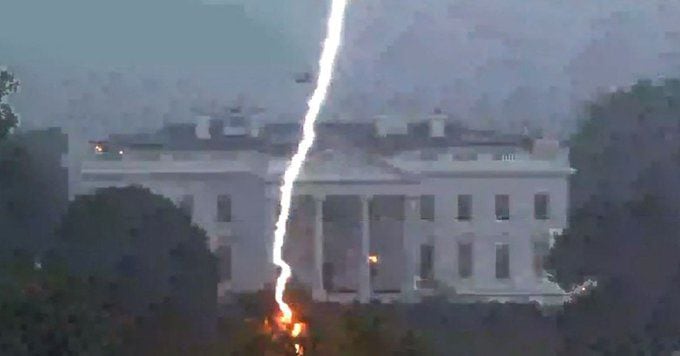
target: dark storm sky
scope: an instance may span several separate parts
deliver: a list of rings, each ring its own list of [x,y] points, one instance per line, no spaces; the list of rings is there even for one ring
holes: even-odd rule
[[[597,89],[624,86],[641,77],[675,76],[680,67],[675,52],[680,44],[676,32],[680,27],[680,7],[669,1],[487,0],[466,1],[438,0],[352,0],[349,10],[346,33],[328,109],[324,115],[367,120],[372,114],[387,113],[408,117],[426,113],[438,106],[470,124],[506,128],[527,121],[555,131],[569,128],[575,120],[575,109]],[[263,120],[290,120],[299,118],[312,87],[294,84],[292,73],[314,68],[324,29],[326,0],[0,0],[0,62],[16,72],[24,84],[21,92],[12,99],[26,127],[61,125],[76,135],[100,136],[112,131],[132,131],[156,128],[164,122],[192,120],[191,107],[216,108],[229,104],[239,95],[249,103],[267,108]]]

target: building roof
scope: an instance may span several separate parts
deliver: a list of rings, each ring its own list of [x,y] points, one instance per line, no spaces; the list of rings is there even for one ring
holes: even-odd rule
[[[501,134],[488,130],[475,130],[467,128],[455,121],[445,122],[443,136],[434,138],[430,133],[430,122],[426,120],[406,124],[406,129],[396,133],[379,134],[376,123],[368,122],[343,122],[339,121],[321,122],[317,124],[317,140],[313,150],[322,150],[347,147],[361,148],[369,152],[384,154],[392,154],[397,152],[427,148],[439,148],[463,146],[521,146],[527,138],[521,135]],[[275,155],[289,155],[295,148],[301,137],[301,122],[266,123],[254,132],[248,125],[235,134],[225,134],[223,121],[212,119],[210,125],[210,138],[203,139],[196,136],[197,123],[170,124],[153,133],[109,135],[109,144],[122,148],[176,150],[186,151],[215,150],[251,150],[269,153]]]

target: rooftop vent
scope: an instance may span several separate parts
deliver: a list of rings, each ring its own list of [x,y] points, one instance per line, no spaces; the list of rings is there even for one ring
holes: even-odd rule
[[[206,140],[211,138],[210,129],[210,122],[211,118],[208,116],[197,116],[196,119],[195,133],[197,138]]]
[[[430,137],[445,137],[445,127],[447,116],[442,114],[441,115],[441,111],[437,111],[437,113],[431,115],[429,119],[430,129]]]

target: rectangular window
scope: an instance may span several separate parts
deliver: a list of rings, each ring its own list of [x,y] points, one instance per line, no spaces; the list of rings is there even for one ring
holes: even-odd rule
[[[458,199],[457,206],[458,204],[458,209],[457,220],[471,220],[472,216],[472,196],[468,194],[458,195]]]
[[[379,209],[378,204],[376,199],[372,199],[368,201],[369,215],[369,217],[371,221],[380,221],[382,216],[381,213],[382,211]]]
[[[472,273],[473,265],[473,258],[472,243],[458,243],[458,271],[459,277],[465,279],[471,277]]]
[[[497,279],[507,279],[510,277],[509,258],[509,245],[502,243],[500,244],[496,244],[496,256],[495,275]]]
[[[432,280],[434,276],[433,274],[434,260],[434,246],[426,244],[421,246],[420,253],[420,278],[424,280]]]
[[[510,216],[510,210],[509,195],[501,194],[503,195],[495,195],[495,214],[497,220],[509,220]]]
[[[322,266],[322,277],[323,289],[327,291],[335,291],[335,287],[333,283],[335,274],[334,264],[330,262],[324,262]]]
[[[434,195],[424,195],[420,197],[420,210],[421,220],[425,220],[434,221],[435,211],[435,199]]]
[[[533,241],[533,266],[536,277],[542,277],[544,274],[544,266],[545,260],[548,255],[549,251],[549,243],[546,241]]]
[[[549,195],[546,193],[538,193],[540,194],[535,194],[534,199],[534,213],[535,219],[540,220],[547,220],[549,217]]]
[[[231,246],[220,246],[215,253],[218,259],[218,269],[219,277],[221,281],[231,281],[232,277],[232,251]]]
[[[229,195],[218,195],[217,200],[217,222],[231,222],[232,218],[231,203],[231,199]]]
[[[190,195],[186,194],[188,195],[183,195],[180,199],[179,204],[178,204],[183,213],[190,218],[192,217],[193,211],[194,199],[193,195]]]

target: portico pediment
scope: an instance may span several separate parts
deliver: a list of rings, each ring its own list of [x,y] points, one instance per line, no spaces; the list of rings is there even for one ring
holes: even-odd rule
[[[354,181],[359,182],[400,182],[413,181],[417,178],[414,175],[395,167],[381,158],[361,151],[348,150],[337,150],[330,149],[311,153],[303,166],[302,171],[298,179],[299,182],[338,182],[345,181],[350,182]]]

